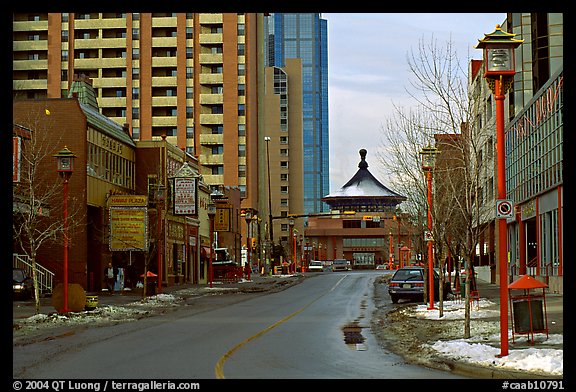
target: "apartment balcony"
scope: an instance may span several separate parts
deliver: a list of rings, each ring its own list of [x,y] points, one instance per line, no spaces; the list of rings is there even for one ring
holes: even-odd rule
[[[13,51],[48,51],[48,40],[34,40],[26,41],[13,41]]]
[[[224,100],[223,98],[223,94],[201,94],[200,97],[200,104],[208,105],[217,104],[223,104]]]
[[[176,127],[177,125],[177,117],[175,116],[153,116],[152,119],[152,126],[155,127]]]
[[[219,73],[221,74],[200,74],[199,77],[200,84],[223,84],[223,74]]]
[[[152,37],[152,47],[172,47],[176,48],[177,42],[177,38],[175,37]]]
[[[200,114],[200,124],[210,125],[217,124],[223,124],[224,122],[224,115],[222,114]]]
[[[206,155],[208,154],[201,154],[199,158],[200,162],[204,165],[223,165],[224,163],[224,158],[222,154],[212,154]]]
[[[223,64],[223,54],[213,54],[209,53],[211,54],[200,54],[199,60],[200,64]]]
[[[222,44],[222,34],[208,34],[202,33],[200,34],[199,35],[199,40],[200,44]]]
[[[127,83],[126,78],[120,77],[103,77],[98,79],[97,86],[94,87],[103,88],[117,88],[126,87]]]
[[[102,28],[104,29],[111,28],[115,28],[126,29],[126,18],[100,18],[96,19],[74,19],[74,29],[98,29]]]
[[[169,17],[153,17],[152,20],[152,27],[172,27],[176,26],[177,22],[177,17],[175,16],[171,16]]]
[[[12,67],[14,71],[21,70],[47,70],[48,66],[48,60],[17,60],[12,62]]]
[[[39,31],[48,31],[48,20],[44,21],[16,21],[12,23],[13,32],[24,31],[28,32]]]
[[[171,144],[175,146],[177,146],[178,140],[177,141],[178,137],[176,136],[166,136],[166,141]]]
[[[199,23],[202,24],[222,24],[223,22],[223,15],[219,13],[201,13],[199,16]]]
[[[177,77],[175,76],[157,76],[151,78],[152,82],[152,87],[176,87],[177,85]]]
[[[167,96],[165,97],[162,96],[158,97],[152,97],[152,106],[155,107],[176,107],[177,105],[177,97],[173,96]]]
[[[98,97],[98,103],[100,107],[105,108],[126,108],[126,97]]]
[[[224,176],[222,175],[203,175],[204,182],[208,184],[209,185],[216,185],[223,184],[224,182]],[[203,163],[201,159],[199,163]]]
[[[126,68],[126,58],[89,58],[87,59],[74,59],[74,66],[76,69],[87,68],[91,69],[106,68]]]
[[[215,145],[220,144],[220,145],[224,144],[224,135],[222,134],[200,134],[200,144],[203,145]]]
[[[46,90],[47,88],[47,80],[45,79],[39,79],[35,80],[13,80],[13,89],[16,90]]]
[[[177,57],[153,57],[152,60],[152,66],[155,67],[176,67],[177,65]]]
[[[78,39],[74,40],[74,44],[75,50],[88,49],[95,49],[118,48],[126,48],[127,45],[126,38],[95,38],[93,39]]]

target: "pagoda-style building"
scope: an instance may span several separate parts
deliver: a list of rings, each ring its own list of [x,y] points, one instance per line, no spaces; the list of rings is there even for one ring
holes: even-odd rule
[[[337,191],[321,199],[328,204],[332,210],[364,212],[383,211],[394,211],[397,205],[406,200],[407,198],[389,189],[374,177],[368,169],[368,164],[366,160],[367,151],[364,149],[359,150],[361,160],[358,166],[359,168],[355,175],[342,187]]]
[[[408,264],[413,255],[412,251],[415,231],[408,222],[407,215],[399,212],[398,205],[408,198],[395,192],[384,185],[370,173],[366,159],[367,150],[361,149],[358,170],[352,178],[338,190],[321,199],[331,207],[331,214],[310,216],[304,235],[300,239],[302,247],[302,259],[329,261],[342,258],[350,261],[354,269],[370,269],[379,264],[387,264],[395,268],[400,265]]]

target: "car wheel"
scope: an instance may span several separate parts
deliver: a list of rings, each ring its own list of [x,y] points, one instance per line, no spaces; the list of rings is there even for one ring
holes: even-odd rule
[[[393,295],[389,296],[391,297],[392,303],[396,304],[397,303],[398,303],[399,298],[397,296]]]

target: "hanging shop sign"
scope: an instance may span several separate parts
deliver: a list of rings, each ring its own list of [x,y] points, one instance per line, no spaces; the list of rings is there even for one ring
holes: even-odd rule
[[[197,215],[197,178],[178,177],[174,179],[174,215]]]
[[[109,226],[110,230],[109,241],[109,249],[112,251],[148,251],[148,224],[147,197],[140,195],[114,195],[109,198]]]

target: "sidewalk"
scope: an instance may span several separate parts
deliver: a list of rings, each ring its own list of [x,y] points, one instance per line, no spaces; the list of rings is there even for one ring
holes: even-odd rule
[[[98,292],[86,292],[87,296],[94,295],[98,296],[98,306],[100,307],[109,305],[120,306],[139,301],[143,299],[142,289],[136,289],[132,290],[124,290],[121,292],[116,292],[112,295],[106,291]],[[226,283],[214,282],[213,287],[216,291],[218,288],[227,289],[236,288],[247,289],[265,285],[272,285],[282,278],[278,275],[268,276],[262,276],[254,274],[249,282],[245,281],[237,283]],[[13,301],[13,321],[30,317],[36,315],[35,306],[35,301],[31,300],[25,301]],[[165,287],[162,287],[161,293],[155,294],[171,294],[178,291],[185,290],[191,290],[201,292],[209,288],[209,284],[199,284],[183,283]],[[47,296],[40,299],[40,314],[51,314],[56,313],[56,309],[52,305],[52,300],[51,296]]]
[[[544,316],[547,317],[548,330],[549,334],[563,334],[563,294],[547,293],[545,291],[544,302]],[[477,282],[477,287],[479,292],[480,298],[485,298],[497,304],[497,307],[500,308],[500,287],[498,284],[494,284],[478,279]],[[509,315],[513,311],[510,307],[510,295],[515,296],[524,294],[523,290],[508,290],[508,311]],[[530,290],[530,295],[538,295],[542,294],[542,289],[537,289],[535,290]],[[510,324],[510,316],[508,317],[509,329],[513,328]],[[543,321],[546,322],[546,317]]]

